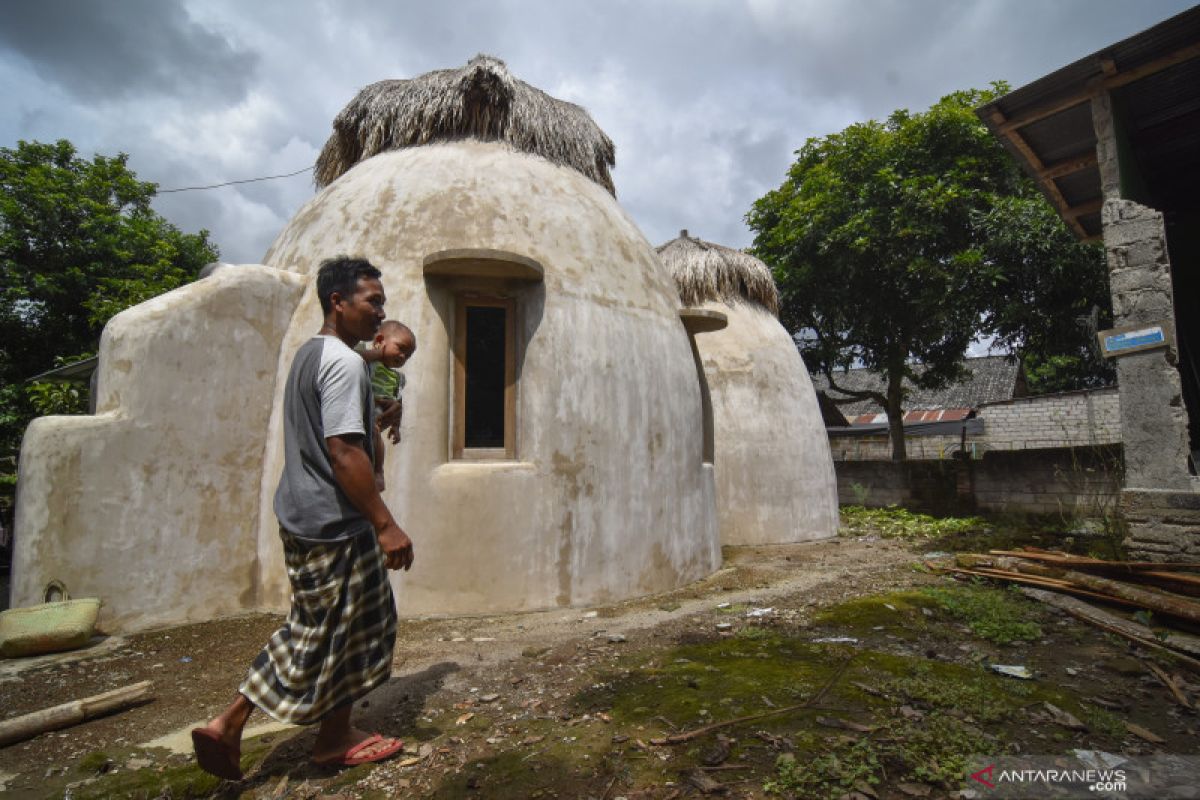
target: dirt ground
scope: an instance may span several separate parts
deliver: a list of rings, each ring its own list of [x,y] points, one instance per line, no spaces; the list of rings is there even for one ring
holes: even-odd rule
[[[1130,755],[1157,752],[1197,755],[1197,718],[1151,673],[1148,653],[1019,597],[1036,634],[1028,640],[997,645],[951,614],[936,591],[959,591],[954,582],[922,568],[922,555],[936,543],[887,540],[871,535],[803,545],[728,549],[724,568],[705,580],[673,592],[607,607],[464,619],[415,620],[402,622],[392,682],[360,703],[359,726],[406,739],[405,753],[388,762],[335,772],[314,768],[306,758],[313,732],[289,727],[248,738],[242,759],[248,777],[240,783],[220,783],[194,768],[185,732],[223,708],[279,617],[252,615],[137,635],[25,665],[0,661],[0,719],[144,680],[154,681],[155,699],[146,705],[0,749],[0,794],[12,797],[299,797],[578,798],[642,800],[714,795],[729,797],[971,797],[957,752],[1054,753],[1077,747]],[[997,675],[990,664],[1023,665],[1035,676],[1030,682]],[[1185,700],[1196,700],[1199,676],[1183,672],[1179,684]],[[674,735],[685,737],[672,745],[653,741]]]

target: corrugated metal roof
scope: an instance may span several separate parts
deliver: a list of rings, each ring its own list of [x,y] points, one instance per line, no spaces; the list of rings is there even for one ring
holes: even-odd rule
[[[986,402],[1011,399],[1017,391],[1020,366],[1014,358],[1001,355],[965,359],[964,366],[972,373],[963,380],[939,390],[929,390],[917,388],[906,382],[909,395],[903,406],[906,412],[931,411],[951,409],[967,410]],[[870,390],[884,392],[886,387],[879,373],[863,368],[834,372],[834,380],[839,386],[856,391]],[[838,408],[847,419],[883,413],[883,409],[871,399],[843,403],[838,401]],[[816,389],[828,392],[829,397],[836,401],[842,396],[832,390],[826,377],[821,374],[813,374],[813,382]]]
[[[1200,207],[1200,194],[1194,189],[1200,181],[1200,5],[1142,32],[1093,53],[979,108],[977,113],[1035,180],[1069,223],[1076,222],[1076,232],[1092,237],[1101,234],[1099,213],[1092,207],[1101,197],[1100,172],[1093,164],[1064,175],[1048,176],[1043,171],[1095,150],[1095,134],[1091,120],[1090,94],[1108,88],[1128,142],[1133,164],[1124,161],[1122,169],[1135,164],[1142,181],[1135,182],[1148,197],[1131,197],[1165,211]]]

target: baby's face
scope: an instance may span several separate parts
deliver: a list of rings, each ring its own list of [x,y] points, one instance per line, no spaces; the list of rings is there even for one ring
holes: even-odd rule
[[[391,369],[398,369],[403,366],[416,350],[416,344],[412,337],[406,332],[390,332],[385,334],[379,334],[376,339],[375,346],[381,350],[380,362]]]

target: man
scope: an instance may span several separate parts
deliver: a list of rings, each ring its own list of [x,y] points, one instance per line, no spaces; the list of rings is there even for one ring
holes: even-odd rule
[[[297,724],[321,723],[311,757],[318,765],[347,766],[385,759],[402,749],[402,742],[357,730],[350,721],[353,702],[390,677],[397,616],[386,571],[412,567],[413,546],[380,497],[374,479],[374,407],[367,365],[352,346],[372,339],[384,318],[385,295],[378,270],[365,260],[340,257],[321,263],[316,290],[325,317],[320,332],[298,349],[287,380],[284,402],[285,464],[274,501],[292,592],[290,616],[255,660],[233,703],[219,716],[191,733],[198,764],[217,777],[240,780],[240,741],[247,719],[256,705],[279,721]]]

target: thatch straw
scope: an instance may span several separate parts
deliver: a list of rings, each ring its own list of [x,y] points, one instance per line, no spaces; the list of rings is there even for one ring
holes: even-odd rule
[[[777,315],[779,310],[779,295],[769,269],[762,261],[744,252],[689,236],[684,229],[679,237],[655,248],[661,259],[671,272],[684,305],[695,306],[707,301],[726,302],[741,300],[756,303]]]
[[[512,76],[503,61],[481,53],[460,69],[437,70],[409,80],[385,80],[366,87],[334,118],[334,130],[317,160],[314,176],[317,186],[325,187],[360,161],[382,152],[435,142],[468,138],[504,142],[518,150],[546,158],[552,162],[578,171],[616,195],[609,169],[615,165],[615,145],[582,107],[554,98]]]

